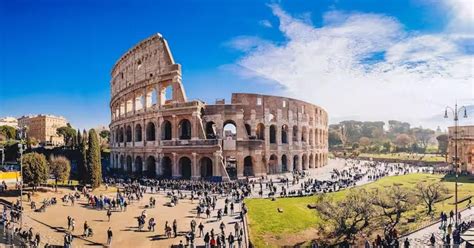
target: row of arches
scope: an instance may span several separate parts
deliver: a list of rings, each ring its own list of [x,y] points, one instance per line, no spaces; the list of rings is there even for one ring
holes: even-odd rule
[[[116,143],[129,142],[135,141],[136,142],[140,142],[144,140],[143,137],[147,141],[156,141],[156,128],[154,122],[148,122],[146,125],[145,134],[144,132],[145,138],[143,134],[142,124],[136,124],[134,127],[134,131],[132,134],[132,126],[128,125],[124,128],[125,127],[116,128],[113,133],[114,139]],[[179,123],[178,128],[179,135],[179,139],[186,140],[191,139],[192,127],[190,121],[186,119],[182,119]],[[166,120],[161,123],[161,140],[172,140],[172,125],[170,121]]]
[[[130,174],[134,174],[138,176],[155,177],[158,175],[164,178],[171,178],[175,176],[185,179],[191,179],[193,175],[192,171],[192,162],[190,158],[186,156],[180,157],[177,163],[178,167],[174,168],[172,159],[168,156],[163,156],[160,161],[159,165],[159,169],[157,172],[157,161],[154,156],[148,156],[144,162],[141,156],[137,156],[133,159],[131,155],[120,155],[116,154],[115,156],[114,167],[122,171]],[[198,162],[199,174],[200,178],[209,178],[214,176],[213,161],[208,157],[201,157]]]

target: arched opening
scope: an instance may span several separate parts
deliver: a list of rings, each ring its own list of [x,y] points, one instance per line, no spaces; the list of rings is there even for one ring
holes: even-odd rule
[[[123,173],[125,166],[125,160],[123,155],[120,155],[120,169]]]
[[[162,140],[171,140],[172,138],[172,126],[170,121],[166,120],[162,123]]]
[[[182,120],[181,120],[178,127],[179,133],[179,139],[183,140],[187,140],[191,139],[191,124],[189,120],[185,119],[184,119]]]
[[[135,159],[135,173],[138,175],[142,175],[143,168],[143,164],[142,159],[140,156],[137,156]]]
[[[245,124],[245,127],[247,135],[248,136],[250,137],[251,135],[251,126],[249,124]]]
[[[251,156],[248,156],[244,158],[244,176],[254,176],[253,165],[253,160]]]
[[[216,136],[215,123],[211,121],[206,123],[206,138],[209,139],[216,139]]]
[[[136,124],[135,129],[135,141],[138,142],[142,141],[142,128],[140,124]]]
[[[127,126],[126,129],[126,142],[131,142],[132,140],[132,130],[130,126]]]
[[[272,144],[276,144],[276,127],[275,125],[271,125],[270,128],[270,143]]]
[[[165,156],[166,157],[163,157],[161,162],[162,170],[162,177],[165,178],[171,178],[172,176],[172,161],[169,157]]]
[[[200,166],[200,170],[201,178],[211,178],[213,175],[213,164],[211,159],[207,157],[202,157],[199,162]]]
[[[120,142],[124,142],[124,131],[123,127],[120,127],[119,136],[119,140]]]
[[[302,129],[301,136],[301,141],[303,142],[307,142],[307,128],[305,125]]]
[[[297,156],[296,154],[293,158],[293,167],[295,171],[299,170],[299,164],[298,166],[299,160],[298,154]]]
[[[269,161],[268,165],[269,163],[268,172],[270,174],[274,174],[278,172],[277,165],[278,167],[278,157],[276,155],[272,154],[270,157]]]
[[[264,124],[260,123],[257,126],[256,133],[257,139],[260,140],[264,140],[265,138],[265,128]]]
[[[314,168],[314,162],[313,155],[312,153],[309,157],[309,168]]]
[[[286,155],[282,155],[281,159],[282,167],[282,172],[286,172],[288,171],[287,164],[287,157]]]
[[[308,168],[308,161],[307,156],[305,153],[302,157],[302,165],[304,170],[307,170]]]
[[[283,125],[282,127],[281,138],[283,144],[287,144],[288,142],[288,127],[287,125]]]
[[[156,175],[156,161],[154,157],[153,156],[149,156],[146,161],[146,168],[145,175],[148,177],[154,178]]]
[[[293,126],[293,132],[292,137],[293,135],[293,141],[297,142],[298,140],[298,128],[295,124],[295,126]]]
[[[126,159],[126,166],[127,166],[126,170],[128,173],[132,173],[132,158],[131,156],[127,156]]]
[[[155,124],[153,122],[149,122],[147,125],[146,130],[146,137],[147,141],[154,141],[155,139]]]
[[[226,156],[225,159],[225,164],[226,170],[231,180],[237,179],[237,159],[233,156]]]
[[[118,128],[116,128],[114,134],[115,132],[115,142],[118,143],[119,143],[120,129]]]
[[[236,129],[236,125],[233,121],[229,120],[224,123],[223,131],[223,135],[224,139],[230,139],[235,140],[236,138],[237,131]]]
[[[184,179],[191,179],[191,167],[192,165],[191,160],[187,157],[181,157],[179,161],[179,165],[181,176]]]

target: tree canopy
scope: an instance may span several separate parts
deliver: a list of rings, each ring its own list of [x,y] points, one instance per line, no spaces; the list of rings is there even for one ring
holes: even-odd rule
[[[94,129],[90,129],[88,136],[88,147],[86,155],[87,155],[87,167],[89,179],[91,185],[93,189],[99,187],[102,181],[101,155],[100,150],[100,146],[97,134]]]
[[[33,184],[34,189],[42,183],[46,183],[49,176],[49,170],[46,158],[43,154],[33,153],[29,153],[24,155],[22,160],[23,171],[23,179],[26,184]]]

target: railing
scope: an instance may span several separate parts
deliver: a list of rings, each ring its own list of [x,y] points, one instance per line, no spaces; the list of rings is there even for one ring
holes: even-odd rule
[[[162,140],[161,143],[162,146],[214,146],[218,144],[218,140],[216,139],[212,139],[208,140]]]

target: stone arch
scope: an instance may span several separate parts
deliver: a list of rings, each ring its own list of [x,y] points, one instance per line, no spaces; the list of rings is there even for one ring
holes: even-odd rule
[[[213,176],[213,164],[212,159],[211,159],[208,157],[202,157],[199,162],[200,168],[200,172],[201,178],[209,178]]]
[[[302,159],[302,166],[304,170],[307,170],[308,168],[308,159],[307,154],[303,154]]]
[[[146,128],[146,140],[149,141],[154,141],[155,139],[155,124],[152,122],[148,122]]]
[[[181,176],[181,178],[186,179],[191,179],[192,171],[192,164],[191,159],[185,156],[184,156],[179,159],[179,168]]]
[[[256,138],[259,140],[264,140],[265,138],[265,127],[263,123],[259,123],[258,125],[257,123],[256,132]]]
[[[130,125],[127,125],[126,128],[126,133],[125,138],[126,136],[126,142],[132,142],[132,130]]]
[[[253,163],[253,158],[250,156],[248,156],[244,158],[244,173],[243,171],[244,176],[254,176]]]
[[[125,160],[124,155],[120,155],[120,170],[124,171],[125,169]]]
[[[206,138],[209,139],[214,139],[218,138],[216,136],[215,123],[212,121],[210,121],[206,123]]]
[[[169,156],[165,156],[161,159],[162,173],[162,177],[165,178],[172,178],[172,169],[173,167],[171,158],[167,157]]]
[[[298,155],[294,155],[293,160],[293,166],[294,170],[298,170],[300,169],[299,167],[299,163],[298,165],[299,161],[299,157]]]
[[[178,127],[179,135],[179,139],[183,140],[187,140],[191,139],[191,122],[187,119],[182,119],[179,123]]]
[[[303,142],[307,142],[307,127],[305,126],[302,127],[301,137],[301,141]]]
[[[271,144],[275,144],[277,143],[276,138],[276,125],[271,125],[269,129],[270,142]]]
[[[135,173],[138,175],[142,175],[143,167],[143,161],[141,157],[139,156],[138,155],[135,159]]]
[[[120,134],[120,132],[119,128],[115,128],[114,134],[115,138],[115,142],[118,143],[119,143],[120,139],[119,140],[120,136],[119,138]]]
[[[314,168],[314,160],[312,152],[309,157],[309,168]]]
[[[274,154],[272,154],[269,159],[268,168],[268,172],[269,174],[273,174],[278,173],[278,157]]]
[[[154,156],[148,156],[147,161],[146,159],[145,175],[149,177],[154,178],[156,175],[156,160]]]
[[[293,141],[297,142],[298,140],[298,128],[295,124],[295,126],[293,126],[292,137]]]
[[[121,143],[124,142],[124,131],[123,127],[120,127],[119,132],[119,140]]]
[[[172,125],[170,121],[166,120],[164,120],[161,126],[162,130],[162,140],[171,140],[172,138]]]
[[[288,142],[288,127],[287,125],[283,125],[281,129],[281,139],[283,144],[287,144]]]
[[[141,142],[142,140],[142,128],[140,124],[136,124],[135,127],[135,142]]]
[[[282,167],[281,170],[282,172],[286,172],[288,171],[288,167],[287,162],[288,164],[287,157],[286,155],[282,155],[281,159],[281,163]]]
[[[223,135],[224,139],[233,138],[231,139],[236,140],[237,132],[237,127],[236,123],[232,120],[228,120],[223,123]]]
[[[247,122],[245,125],[246,132],[248,137],[252,136],[251,135],[251,127]]]
[[[129,173],[133,172],[132,171],[132,158],[129,154],[126,158],[126,171]]]

